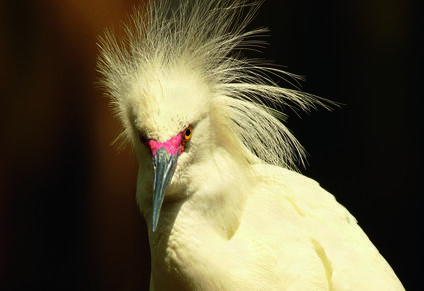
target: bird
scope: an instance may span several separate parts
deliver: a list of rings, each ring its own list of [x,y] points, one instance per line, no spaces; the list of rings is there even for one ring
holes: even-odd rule
[[[232,0],[158,0],[149,2],[134,11],[125,27],[125,37],[121,39],[108,29],[99,39],[98,70],[102,76],[100,81],[123,128],[119,137],[123,142],[131,144],[138,162],[136,199],[147,226],[151,257],[150,290],[405,290],[394,271],[365,234],[349,211],[315,181],[301,174],[298,167],[305,164],[305,150],[285,125],[286,109],[307,112],[320,106],[331,107],[331,102],[300,90],[280,87],[274,77],[297,80],[295,76],[265,61],[246,57],[244,51],[261,49],[263,42],[257,40],[268,31],[264,28],[247,31],[247,26],[258,11],[262,1]]]

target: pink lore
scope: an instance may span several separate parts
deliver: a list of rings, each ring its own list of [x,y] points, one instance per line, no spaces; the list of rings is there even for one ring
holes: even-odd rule
[[[172,154],[173,156],[181,154],[183,148],[182,141],[183,136],[183,132],[182,132],[165,142],[158,142],[152,139],[149,140],[148,143],[152,153],[152,155],[154,158],[157,152],[161,147],[166,149],[168,153]]]

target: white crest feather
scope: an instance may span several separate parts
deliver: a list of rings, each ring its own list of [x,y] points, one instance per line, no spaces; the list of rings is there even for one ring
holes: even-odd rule
[[[246,147],[260,159],[270,163],[294,169],[297,163],[303,163],[305,151],[291,133],[278,119],[283,119],[284,114],[267,106],[281,109],[286,106],[294,106],[306,111],[318,105],[324,105],[323,100],[309,94],[279,87],[266,74],[290,75],[279,69],[263,65],[242,57],[241,50],[249,46],[248,39],[267,30],[261,29],[245,32],[245,28],[257,10],[260,3],[249,3],[243,0],[228,1],[222,0],[203,1],[199,0],[187,0],[178,4],[174,11],[170,8],[175,1],[154,1],[134,15],[126,29],[127,39],[120,44],[109,32],[100,42],[101,53],[98,69],[104,76],[103,83],[116,105],[117,112],[123,122],[130,138],[128,118],[125,106],[131,86],[150,73],[150,68],[167,68],[173,66],[184,66],[198,73],[213,93],[210,97],[212,101],[221,106],[220,110],[214,110],[212,114],[219,114],[218,118],[229,118],[225,125],[230,125],[230,130],[236,135],[241,147]],[[242,17],[242,8],[247,8],[247,16]]]

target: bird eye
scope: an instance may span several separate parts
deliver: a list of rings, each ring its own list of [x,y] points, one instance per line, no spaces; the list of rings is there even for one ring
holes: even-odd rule
[[[148,141],[149,140],[140,133],[139,136],[140,141],[144,144],[146,144]]]
[[[186,141],[190,140],[190,139],[192,136],[192,131],[193,133],[192,126],[190,125],[185,129],[184,134],[184,140]]]

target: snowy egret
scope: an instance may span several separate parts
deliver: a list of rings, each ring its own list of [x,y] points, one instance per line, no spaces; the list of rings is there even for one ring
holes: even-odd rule
[[[304,110],[326,103],[320,99],[305,93],[279,87],[266,75],[285,73],[280,70],[242,57],[240,49],[249,45],[247,40],[265,30],[245,31],[246,26],[259,6],[242,0],[187,0],[179,2],[170,1],[154,1],[135,15],[126,31],[128,39],[120,44],[109,32],[100,42],[101,54],[98,67],[104,76],[103,83],[123,124],[123,137],[132,143],[139,163],[137,186],[137,200],[148,226],[151,255],[151,290],[403,290],[402,285],[391,268],[357,224],[355,218],[316,182],[294,171],[297,163],[302,163],[303,149],[287,128],[277,119],[285,116],[270,107],[297,106]],[[246,17],[241,17],[241,7],[247,8]]]

